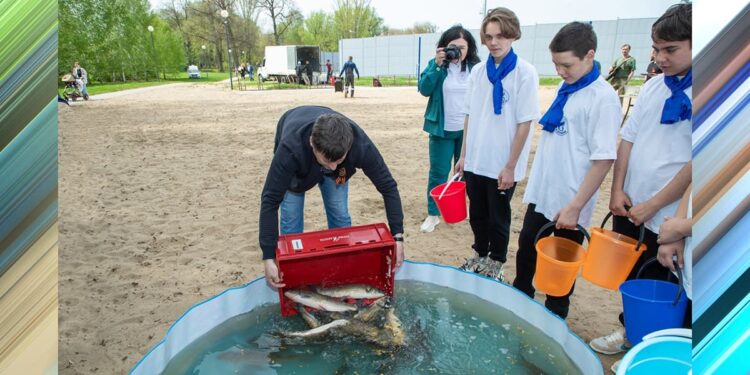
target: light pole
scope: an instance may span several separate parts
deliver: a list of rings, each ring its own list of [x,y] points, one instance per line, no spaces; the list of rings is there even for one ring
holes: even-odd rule
[[[228,58],[227,62],[229,74],[230,82],[230,90],[233,90],[232,73],[231,51],[229,39],[228,26],[228,19],[229,13],[225,8],[220,11],[221,16],[224,20],[225,37],[227,44],[227,52]]]
[[[152,51],[155,65],[156,69],[156,73],[157,81],[161,80],[160,79],[159,74],[158,61],[155,48],[154,39],[154,27],[150,25],[147,28],[150,33],[151,39]]]
[[[202,63],[202,67],[200,67],[205,69],[207,60],[206,57],[206,46],[204,45],[201,46],[202,52],[202,56],[203,60]]]

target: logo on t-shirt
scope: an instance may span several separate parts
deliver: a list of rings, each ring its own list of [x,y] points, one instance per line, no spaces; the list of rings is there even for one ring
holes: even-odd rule
[[[503,96],[502,100],[503,104],[507,103],[509,100],[509,95],[508,91],[504,89],[503,92]]]
[[[563,136],[567,134],[568,132],[566,124],[567,122],[567,120],[564,116],[561,123],[561,125],[556,128],[555,129],[555,133],[561,136]]]

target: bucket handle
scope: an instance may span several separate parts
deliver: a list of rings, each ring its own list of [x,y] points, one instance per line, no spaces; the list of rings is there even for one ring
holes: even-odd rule
[[[448,182],[442,191],[438,198],[439,201],[443,196],[447,190],[450,185],[456,180],[460,177],[460,173],[456,173]]]
[[[557,221],[551,221],[540,228],[540,229],[537,233],[534,242],[535,245],[538,242],[539,238],[543,232],[551,227],[553,227],[556,225]],[[580,224],[576,224],[577,229],[583,233],[587,241],[590,242],[590,238],[589,234]]]
[[[682,270],[679,266],[675,259],[674,264],[677,274],[678,284],[679,286],[678,291],[672,304],[674,307],[678,302],[680,297],[684,289],[683,280],[683,275]],[[645,268],[653,263],[658,261],[657,257],[652,257],[642,265],[637,274],[635,279],[639,279],[641,275]],[[671,270],[670,273],[671,276]]]
[[[640,229],[638,241],[635,250],[637,252],[639,251],[645,237],[645,225],[642,223],[639,228]],[[603,228],[605,227],[606,223],[613,214],[612,212],[609,212],[605,217],[600,227]]]

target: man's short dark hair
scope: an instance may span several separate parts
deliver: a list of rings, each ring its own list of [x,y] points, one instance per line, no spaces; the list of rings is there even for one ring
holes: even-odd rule
[[[597,37],[591,25],[587,23],[577,22],[571,22],[561,28],[553,38],[549,46],[550,51],[556,53],[571,51],[578,59],[583,59],[590,49],[596,51],[597,45]]]
[[[312,128],[311,139],[314,149],[322,154],[329,161],[336,161],[342,158],[351,148],[353,141],[353,133],[352,128],[347,118],[339,114],[333,113],[320,115],[316,120]]]
[[[688,40],[692,41],[692,8],[691,4],[675,4],[668,8],[666,12],[652,25],[652,40],[659,39],[665,41],[681,41]]]

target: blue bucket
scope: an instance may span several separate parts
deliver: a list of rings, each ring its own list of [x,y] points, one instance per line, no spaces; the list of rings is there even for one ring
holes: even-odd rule
[[[688,337],[683,337],[667,335],[662,337],[647,338],[628,352],[622,360],[617,372],[618,375],[684,374],[686,374],[691,370],[692,362],[692,340]],[[669,330],[660,332],[668,332]]]
[[[631,344],[635,345],[641,342],[644,336],[655,331],[672,328],[679,328],[683,326],[688,300],[680,285],[658,280],[634,279],[624,282],[619,288],[622,295],[626,335]],[[644,263],[641,271],[648,265],[657,260],[654,258]]]

